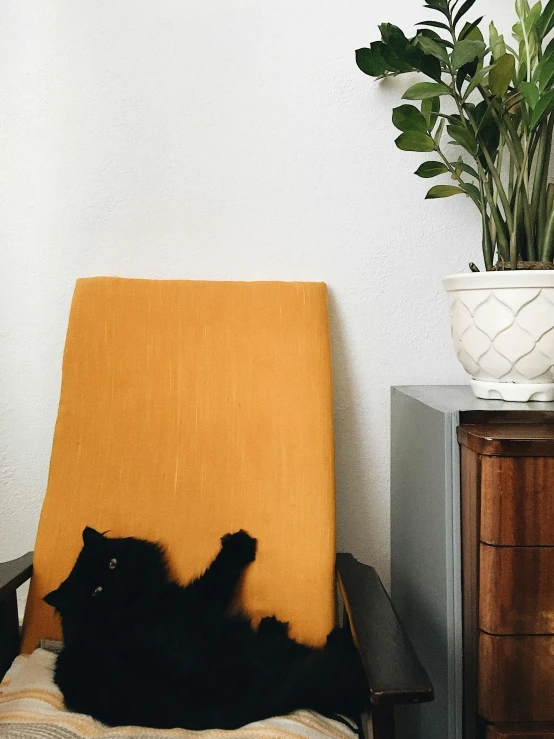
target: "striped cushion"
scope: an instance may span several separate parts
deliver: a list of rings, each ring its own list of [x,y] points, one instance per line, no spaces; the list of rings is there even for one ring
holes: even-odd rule
[[[56,657],[54,653],[38,648],[30,655],[17,657],[0,686],[0,738],[5,739],[340,739],[356,739],[356,734],[340,722],[325,718],[311,711],[298,711],[287,716],[273,718],[252,724],[237,730],[210,730],[201,732],[181,729],[162,730],[137,727],[125,727],[109,728],[86,715],[69,712],[64,708],[62,695],[53,681],[53,668]]]

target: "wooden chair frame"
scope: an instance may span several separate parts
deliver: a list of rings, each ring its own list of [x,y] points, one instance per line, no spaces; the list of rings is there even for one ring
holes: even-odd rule
[[[394,739],[394,705],[402,703],[419,703],[433,700],[433,688],[426,671],[419,661],[411,643],[403,628],[387,593],[374,568],[360,563],[350,554],[337,554],[337,579],[344,603],[344,624],[350,628],[352,636],[359,650],[368,682],[368,710],[371,715],[374,739]],[[4,675],[15,657],[19,654],[20,638],[16,589],[31,577],[33,553],[31,552],[15,560],[0,564],[0,678]],[[365,732],[366,721],[360,719],[360,729]]]

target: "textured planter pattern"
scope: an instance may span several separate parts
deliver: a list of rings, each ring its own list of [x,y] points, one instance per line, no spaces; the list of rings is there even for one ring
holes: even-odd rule
[[[474,379],[487,382],[520,383],[554,383],[554,287],[530,288],[520,287],[516,289],[487,289],[455,290],[448,293],[452,323],[452,333],[457,357],[465,369]]]

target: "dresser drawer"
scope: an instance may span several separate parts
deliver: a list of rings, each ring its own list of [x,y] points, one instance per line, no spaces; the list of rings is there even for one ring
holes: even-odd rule
[[[554,739],[554,723],[544,724],[531,724],[501,724],[489,725],[487,728],[486,739]]]
[[[554,634],[554,547],[498,547],[480,544],[480,576],[479,621],[480,628],[492,634]]]
[[[554,486],[551,482],[554,478],[554,457],[505,457],[483,456],[481,460],[481,506],[480,539],[488,544],[516,546],[535,545],[554,546]]]
[[[494,636],[481,632],[479,638],[478,703],[480,715],[489,722],[515,722],[554,721],[554,636]]]

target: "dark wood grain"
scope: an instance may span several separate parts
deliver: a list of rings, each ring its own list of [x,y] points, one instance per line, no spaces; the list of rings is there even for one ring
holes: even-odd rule
[[[528,457],[554,457],[554,423],[534,423],[528,424],[498,423],[496,424],[480,424],[460,426],[458,430],[458,439],[460,443],[481,455],[489,456]]]
[[[373,705],[380,706],[396,703],[425,702],[433,699],[433,689],[425,668],[421,664],[408,637],[404,631],[394,608],[374,568],[360,563],[350,554],[337,554],[337,569],[339,584],[348,614],[354,639],[359,649],[368,680],[370,700]]]
[[[479,605],[479,544],[478,539],[480,507],[481,457],[469,448],[461,447],[461,517],[462,563],[463,633],[463,678],[464,694],[463,717],[463,739],[475,739],[477,732],[476,724],[477,714],[478,637]]]
[[[554,723],[545,723],[541,724],[535,723],[531,723],[523,724],[520,723],[516,724],[498,724],[490,725],[487,729],[486,739],[554,739]]]
[[[18,612],[16,591],[12,590],[9,594],[5,594],[3,598],[0,602],[0,680],[4,676],[6,672],[19,652],[20,644],[20,638]]]
[[[21,557],[4,563],[0,563],[0,601],[12,593],[18,587],[31,577],[32,573],[33,552],[29,552]]]
[[[526,409],[524,410],[508,410],[510,411],[496,410],[492,411],[486,410],[460,411],[460,424],[467,425],[509,424],[518,423],[516,424],[554,423],[554,409],[550,411],[531,411]],[[501,407],[505,404],[501,403]]]
[[[393,709],[393,705],[387,705],[380,707],[378,707],[372,711],[372,727],[373,739],[394,739],[395,735],[395,730]]]
[[[554,458],[546,457],[510,458],[482,457],[482,479],[481,540],[488,544],[516,546],[554,546]]]
[[[497,636],[481,633],[479,641],[479,714],[488,721],[493,723],[514,722],[539,722],[554,721],[554,636]]]
[[[482,544],[480,550],[480,628],[492,634],[518,634],[522,635],[543,634],[554,634],[554,547],[495,547]]]

